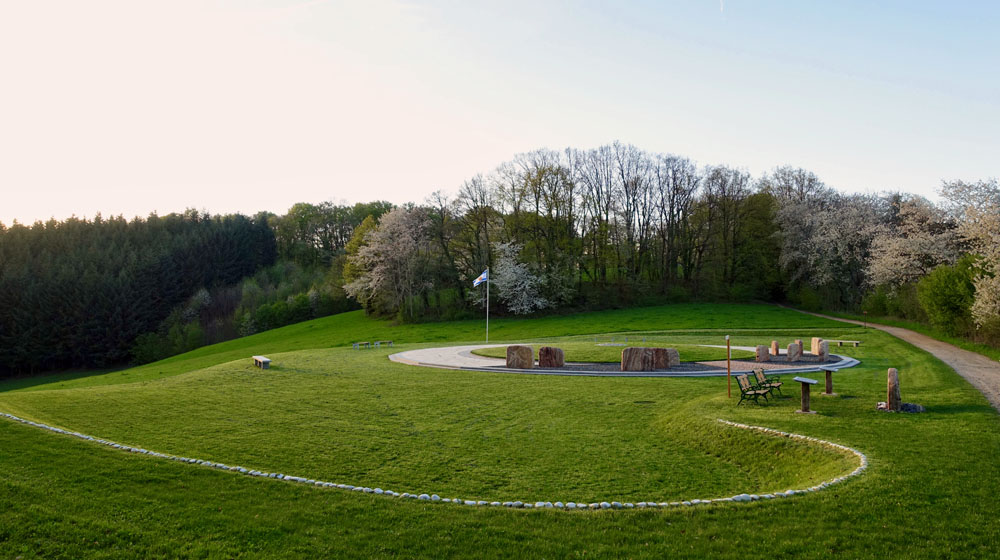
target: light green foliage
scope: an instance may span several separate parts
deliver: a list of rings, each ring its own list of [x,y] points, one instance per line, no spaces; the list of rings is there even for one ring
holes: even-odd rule
[[[932,324],[950,334],[954,335],[967,328],[971,320],[970,310],[976,293],[973,283],[974,258],[964,257],[955,266],[943,265],[936,268],[929,274],[920,280],[917,286],[918,298]]]

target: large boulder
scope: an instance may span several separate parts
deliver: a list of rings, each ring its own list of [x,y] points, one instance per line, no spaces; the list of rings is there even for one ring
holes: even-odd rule
[[[629,347],[622,350],[621,371],[653,371],[655,368],[655,354],[654,349],[650,348],[634,347]]]
[[[810,352],[814,355],[818,356],[820,353],[820,344],[823,338],[817,337],[813,337],[811,341],[811,347]]]
[[[652,348],[651,350],[653,354],[653,370],[660,370],[669,369],[670,365],[670,361],[668,351],[666,348]]]
[[[539,356],[538,363],[539,367],[553,367],[551,368],[562,367],[565,365],[564,351],[561,348],[544,346],[539,349]]]
[[[819,361],[824,362],[828,361],[830,357],[829,348],[829,342],[825,340],[821,340],[819,346],[819,351],[817,355]]]
[[[778,341],[774,340],[771,343],[770,350],[770,354],[773,356],[778,356],[780,353]]]
[[[786,358],[788,362],[796,362],[801,360],[802,356],[802,348],[801,343],[797,342],[793,342],[788,345]]]
[[[679,354],[678,350],[671,348],[667,348],[666,351],[668,358],[668,367],[676,367],[680,366],[680,361]]]
[[[507,346],[506,357],[506,367],[516,369],[532,369],[534,366],[533,351],[530,346],[516,345]]]
[[[769,351],[768,346],[764,345],[757,345],[756,348],[756,362],[766,362],[770,361],[770,355]]]

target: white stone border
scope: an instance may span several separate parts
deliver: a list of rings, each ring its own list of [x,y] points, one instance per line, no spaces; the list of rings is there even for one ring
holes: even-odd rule
[[[688,506],[721,502],[746,502],[787,497],[821,490],[861,474],[868,466],[867,457],[858,450],[831,442],[807,436],[784,432],[764,427],[747,425],[720,419],[718,421],[729,426],[762,432],[766,434],[797,439],[819,444],[843,451],[851,452],[859,458],[861,464],[849,474],[829,480],[813,487],[770,494],[739,494],[731,497],[708,499],[695,499],[671,502],[649,502],[627,503],[605,501],[589,503],[535,501],[537,502],[472,500],[455,498],[442,498],[436,494],[399,492],[374,488],[335,483],[276,473],[270,473],[198,459],[169,455],[126,445],[20,418],[10,414],[0,412],[0,416],[28,425],[98,443],[128,452],[146,454],[154,457],[230,471],[250,476],[302,483],[314,486],[395,497],[472,506],[486,506],[516,508],[547,508],[568,510],[587,509],[593,510],[602,509],[664,508],[678,506]]]

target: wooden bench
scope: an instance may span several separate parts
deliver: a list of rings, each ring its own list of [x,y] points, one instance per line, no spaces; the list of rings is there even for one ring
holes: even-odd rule
[[[758,400],[760,396],[764,396],[766,401],[770,389],[760,389],[753,387],[748,376],[744,374],[736,376],[741,393],[741,397],[737,405],[741,404],[745,400],[752,399],[755,403],[759,404]]]
[[[270,359],[264,356],[254,355],[256,356],[252,356],[253,361],[255,366],[264,369],[269,369],[269,365],[271,361]]]
[[[389,340],[388,341],[384,340],[382,341],[378,341],[374,342],[374,347],[377,348],[384,344],[390,347],[393,347],[393,341]]]
[[[365,341],[367,342],[354,342],[353,345],[353,349],[356,350],[360,349],[362,346],[366,348],[371,348],[371,346],[370,342]]]
[[[845,344],[849,344],[854,347],[858,347],[861,343],[861,341],[847,340],[828,340],[828,342],[836,342],[838,346],[842,346]]]
[[[784,384],[775,378],[770,378],[766,376],[762,368],[759,368],[752,371],[755,377],[757,388],[769,390],[773,395],[773,390],[777,390],[779,395],[781,395],[781,391],[780,387]]]

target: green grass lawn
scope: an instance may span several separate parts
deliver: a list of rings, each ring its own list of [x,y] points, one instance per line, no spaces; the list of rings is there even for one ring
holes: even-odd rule
[[[553,340],[543,344],[531,344],[536,360],[538,356],[538,348],[549,345],[558,347],[564,350],[566,362],[617,363],[621,361],[623,346],[605,346],[592,340],[581,340],[572,339]],[[644,341],[640,339],[626,345],[631,346],[671,348],[677,349],[682,362],[726,360],[726,349],[656,340]],[[474,354],[490,357],[506,358],[506,347],[492,347],[473,350]],[[732,359],[754,358],[755,353],[743,350],[732,350]]]
[[[765,306],[679,306],[510,322],[493,339],[550,341],[581,333],[646,332],[648,337],[684,344],[717,344],[725,331],[743,346],[817,336],[864,340],[862,347],[836,349],[863,362],[836,375],[837,397],[813,396],[814,415],[798,415],[798,388],[786,386],[786,397],[766,406],[739,406],[726,396],[726,378],[589,378],[532,376],[419,368],[387,361],[387,351],[354,351],[344,345],[355,339],[396,339],[399,350],[419,346],[421,331],[439,342],[476,342],[467,323],[391,326],[353,313],[302,324],[211,347],[145,367],[90,376],[76,374],[0,384],[0,411],[149,449],[338,482],[473,499],[667,501],[799,488],[851,471],[854,458],[820,446],[723,426],[719,418],[809,435],[857,448],[870,458],[866,473],[822,492],[773,501],[673,509],[590,512],[528,511],[432,504],[251,478],[127,453],[0,419],[0,557],[419,557],[708,557],[898,558],[990,557],[1000,544],[1000,476],[1000,420],[981,395],[939,361],[885,334]],[[927,406],[925,415],[876,413],[874,401],[883,400],[886,367],[900,368],[904,400]],[[268,372],[250,367],[249,356],[263,352],[275,361]]]

